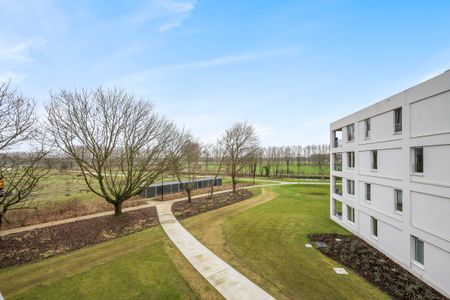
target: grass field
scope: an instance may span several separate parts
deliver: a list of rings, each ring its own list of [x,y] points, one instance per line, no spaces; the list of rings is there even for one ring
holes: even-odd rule
[[[193,268],[175,247],[166,237],[161,228],[158,226],[129,236],[73,252],[67,255],[48,259],[40,262],[6,269],[0,271],[0,290],[6,299],[194,299],[201,297],[216,299],[220,299],[219,295]]]
[[[317,165],[309,164],[301,164],[299,170],[295,163],[292,163],[289,168],[289,175],[320,175],[321,173],[319,168]],[[208,165],[202,164],[202,170],[212,172],[216,171],[218,167],[218,163],[208,163]],[[281,162],[279,166],[278,173],[287,175],[287,166],[285,162]],[[328,162],[324,167],[324,174],[329,174],[329,167]],[[270,175],[273,176],[275,175],[275,166],[273,165],[271,169]],[[262,175],[259,171],[259,165],[257,168],[257,175]],[[243,172],[248,174],[248,170],[244,169]],[[226,170],[226,166],[222,166],[222,170]]]
[[[307,234],[325,232],[348,233],[329,219],[329,193],[328,186],[300,186],[291,185],[278,187],[264,188],[264,199],[275,198],[261,205],[246,207],[243,203],[204,214],[183,221],[185,226],[208,247],[277,298],[284,299],[387,299],[387,296],[352,272],[348,276],[336,275],[332,268],[339,265],[313,249],[303,246],[308,242]]]
[[[183,225],[215,253],[278,299],[387,299],[387,296],[352,272],[348,276],[336,275],[331,267],[340,265],[311,248],[305,248],[307,234],[325,232],[349,233],[329,219],[329,185],[287,185],[253,189],[255,195],[250,199],[184,220]],[[167,238],[159,226],[118,239],[75,251],[69,254],[26,265],[0,270],[0,290],[7,299],[78,299],[82,298],[97,299],[109,298],[114,299],[195,299],[220,299],[220,295],[198,274]]]

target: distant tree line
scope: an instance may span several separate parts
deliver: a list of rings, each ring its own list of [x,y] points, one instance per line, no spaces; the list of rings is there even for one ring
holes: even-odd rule
[[[240,169],[240,173],[248,176],[283,177],[291,177],[300,176],[305,172],[302,172],[303,168],[309,168],[313,167],[313,173],[310,175],[315,175],[324,179],[328,172],[329,164],[329,158],[330,148],[328,144],[320,144],[318,145],[308,145],[259,147],[252,155],[252,157],[247,159],[247,164]],[[202,157],[203,166],[202,171],[209,173],[214,170],[221,158],[217,149],[218,145],[209,145],[209,147],[205,147]],[[231,171],[224,168],[223,173],[228,173]]]

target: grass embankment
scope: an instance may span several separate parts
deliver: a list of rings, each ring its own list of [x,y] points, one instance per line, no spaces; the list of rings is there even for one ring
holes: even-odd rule
[[[52,258],[36,263],[0,270],[0,290],[6,299],[190,299],[203,298],[220,299],[220,295],[204,280],[166,237],[161,228],[157,226],[128,236],[73,252],[67,255]]]
[[[304,246],[308,241],[307,235],[311,233],[330,232],[349,234],[344,229],[332,222],[329,218],[329,187],[325,185],[288,185],[277,187],[265,188],[261,195],[246,201],[184,220],[185,227],[214,252],[278,299],[294,298],[299,299],[387,299],[386,295],[352,272],[347,276],[335,274],[332,268],[340,265],[315,250]]]

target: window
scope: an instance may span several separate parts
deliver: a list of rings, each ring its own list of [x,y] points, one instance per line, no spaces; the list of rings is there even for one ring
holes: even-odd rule
[[[352,223],[355,223],[355,209],[352,207],[348,205],[347,206],[347,220]]]
[[[423,147],[419,147],[417,148],[413,148],[413,154],[414,158],[413,167],[413,172],[416,173],[423,173],[424,171],[423,151]]]
[[[378,168],[378,151],[376,150],[372,150],[371,153],[371,169],[373,170],[377,170]]]
[[[334,176],[333,179],[334,177],[334,193],[341,195],[342,195],[342,177],[338,177]]]
[[[335,153],[333,154],[334,170],[337,171],[342,171],[342,153]]]
[[[355,181],[353,180],[347,180],[347,193],[351,195],[355,195]]]
[[[395,203],[395,210],[398,212],[403,212],[403,205],[402,194],[402,190],[395,189],[394,191]]]
[[[347,155],[347,164],[349,168],[354,168],[355,166],[355,152],[348,152]]]
[[[402,109],[401,107],[394,110],[394,133],[397,133],[402,132]]]
[[[378,237],[378,220],[376,218],[372,217],[371,218],[371,233],[374,237]]]
[[[420,263],[418,264],[424,265],[424,242],[418,238],[413,236],[412,238],[413,242],[413,249],[414,255],[413,257],[415,262]]]
[[[339,201],[335,199],[333,199],[334,201],[334,215],[340,219],[342,218],[342,202]]]
[[[354,124],[352,124],[347,126],[347,141],[353,141],[354,139]]]
[[[367,201],[371,201],[371,184],[367,183],[365,185],[365,200]]]
[[[342,129],[338,129],[338,130],[333,131],[333,144],[334,148],[341,147],[342,135]]]
[[[370,120],[371,119],[367,119],[364,121],[365,127],[365,137],[366,139],[370,138],[371,125]]]

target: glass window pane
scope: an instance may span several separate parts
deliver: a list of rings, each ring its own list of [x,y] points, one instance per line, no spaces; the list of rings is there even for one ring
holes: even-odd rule
[[[424,242],[419,239],[415,237],[414,236],[415,246],[415,261],[419,262],[420,264],[424,264]]]

